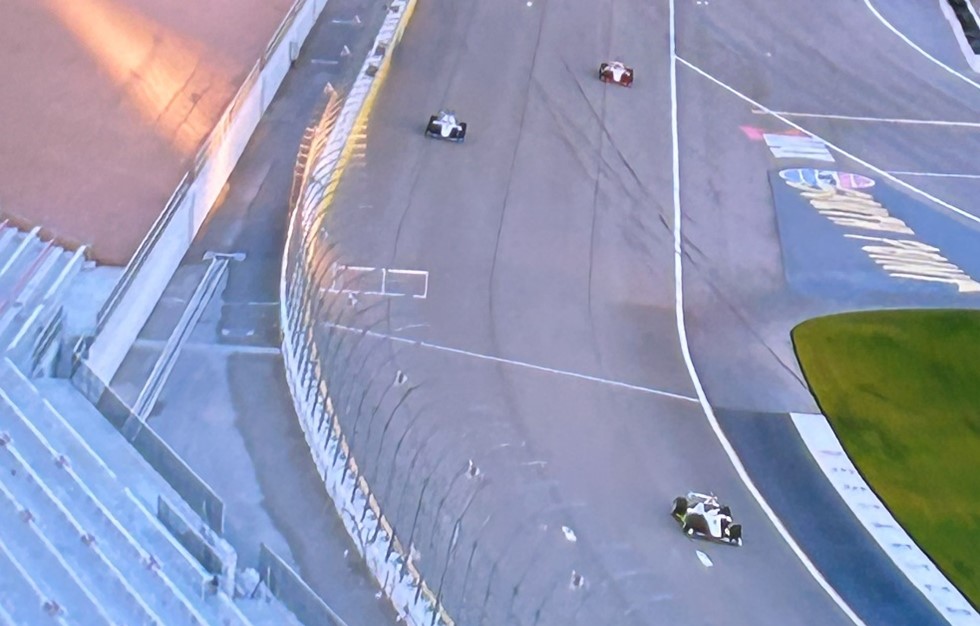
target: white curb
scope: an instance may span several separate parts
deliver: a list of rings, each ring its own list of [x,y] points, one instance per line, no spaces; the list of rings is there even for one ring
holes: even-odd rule
[[[864,480],[842,447],[835,433],[823,415],[790,413],[791,417],[806,446],[829,481],[864,527],[907,578],[936,608],[952,626],[980,626],[980,615],[903,529]]]

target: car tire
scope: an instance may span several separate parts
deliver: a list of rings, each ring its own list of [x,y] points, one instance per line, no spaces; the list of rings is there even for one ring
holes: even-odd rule
[[[732,524],[729,528],[729,536],[732,542],[740,546],[742,545],[742,528],[740,524]]]
[[[686,497],[678,497],[674,499],[671,511],[671,515],[675,517],[682,517],[686,512],[688,508],[688,503]]]

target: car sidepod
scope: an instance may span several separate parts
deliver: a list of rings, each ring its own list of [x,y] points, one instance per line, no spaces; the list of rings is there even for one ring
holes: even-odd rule
[[[684,497],[678,497],[674,499],[671,510],[671,515],[679,521],[683,521],[684,516],[688,508],[688,500]]]

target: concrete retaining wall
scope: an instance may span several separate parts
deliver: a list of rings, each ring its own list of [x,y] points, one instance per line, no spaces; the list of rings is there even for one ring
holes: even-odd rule
[[[103,381],[110,381],[159,299],[169,281],[215,203],[265,111],[277,92],[291,65],[328,0],[297,0],[262,58],[258,61],[196,157],[193,168],[181,182],[158,220],[140,247],[100,315],[98,333],[89,349],[88,366],[92,374]]]
[[[974,72],[980,72],[980,16],[970,0],[939,0],[940,7],[949,22],[962,53]]]

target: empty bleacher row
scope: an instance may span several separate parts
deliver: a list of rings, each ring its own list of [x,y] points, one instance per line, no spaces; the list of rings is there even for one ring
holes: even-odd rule
[[[40,238],[38,229],[23,233],[4,221],[0,225],[0,624],[298,624],[296,617],[266,591],[257,575],[237,576],[236,552],[222,539],[216,536],[113,426],[65,379],[48,377],[64,336],[66,296],[82,272],[92,269],[85,259],[85,248],[71,252]]]

